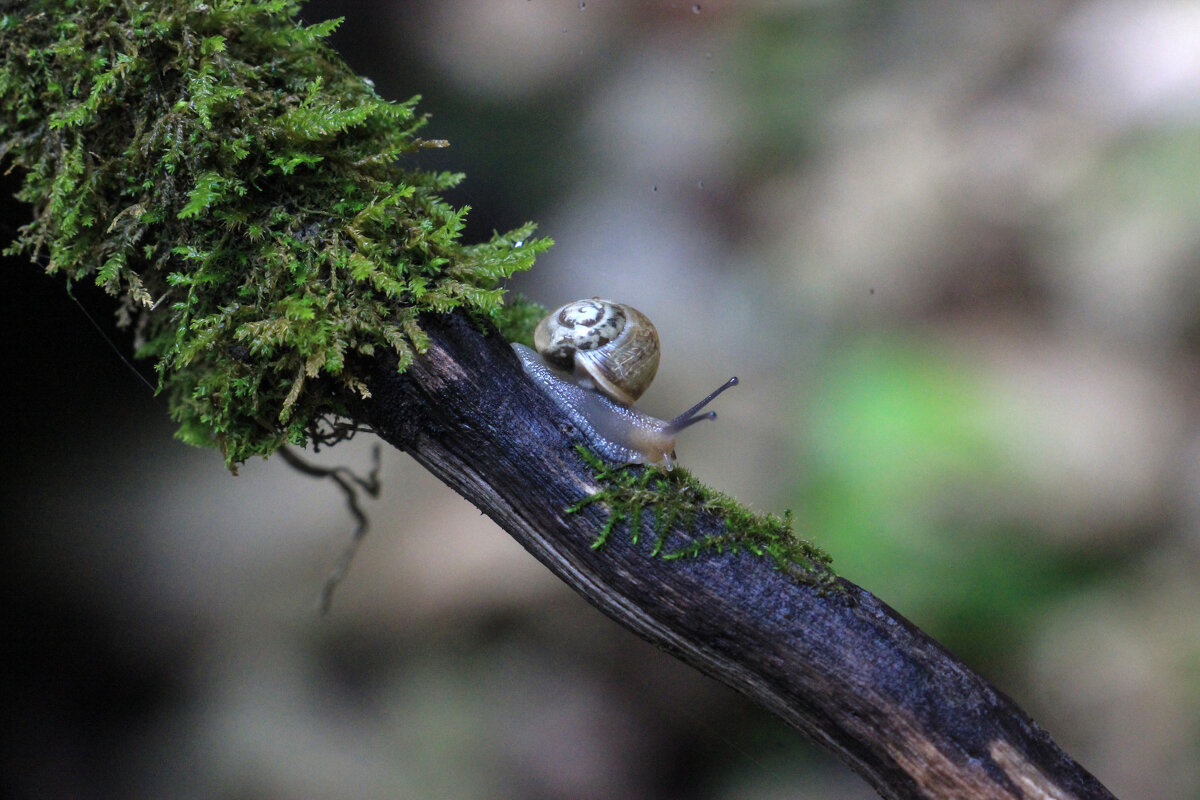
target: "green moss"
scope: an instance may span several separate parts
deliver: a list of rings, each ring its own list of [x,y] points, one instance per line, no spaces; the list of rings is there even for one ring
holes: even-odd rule
[[[420,314],[464,309],[520,337],[531,305],[505,310],[499,281],[530,265],[550,241],[532,238],[532,224],[471,247],[459,241],[465,210],[452,208],[438,196],[462,176],[406,168],[402,158],[420,148],[447,144],[417,136],[424,122],[413,101],[385,102],[323,42],[339,20],[304,27],[296,19],[299,3],[282,0],[127,2],[123,0],[34,0],[0,16],[0,157],[25,172],[20,198],[32,204],[34,217],[8,251],[26,253],[69,282],[92,280],[119,301],[119,321],[136,329],[139,355],[156,359],[159,380],[184,441],[221,448],[230,467],[287,443],[332,443],[354,432],[346,417],[350,401],[366,391],[356,358],[392,349],[403,370],[428,342],[419,324]]]
[[[537,324],[549,311],[545,306],[530,300],[519,294],[511,298],[507,298],[505,304],[492,314],[491,320],[508,342],[520,343],[533,348],[533,332]]]
[[[608,510],[608,516],[592,545],[594,549],[604,546],[618,528],[628,529],[634,544],[638,544],[649,521],[652,532],[651,555],[667,559],[695,557],[708,553],[745,552],[771,559],[776,567],[797,581],[815,586],[822,592],[838,592],[840,587],[830,566],[831,558],[819,548],[793,533],[791,511],[782,516],[754,514],[734,500],[703,485],[683,469],[677,467],[669,471],[648,467],[610,466],[583,445],[576,448],[603,488],[566,509],[568,513],[576,513],[589,505],[600,504]],[[697,516],[703,513],[714,515],[724,522],[724,530],[720,533],[674,542],[670,535],[677,526],[692,532]]]

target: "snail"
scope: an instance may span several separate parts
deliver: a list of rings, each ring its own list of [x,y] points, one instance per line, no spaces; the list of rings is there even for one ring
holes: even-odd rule
[[[647,317],[631,306],[599,298],[568,303],[541,319],[534,331],[535,350],[516,342],[512,345],[527,375],[565,412],[604,459],[620,464],[655,464],[671,469],[675,460],[675,439],[680,432],[698,421],[717,418],[715,412],[700,413],[703,408],[726,389],[738,383],[735,376],[680,416],[666,422],[644,413],[632,406],[652,381],[659,364],[659,343],[656,329]]]

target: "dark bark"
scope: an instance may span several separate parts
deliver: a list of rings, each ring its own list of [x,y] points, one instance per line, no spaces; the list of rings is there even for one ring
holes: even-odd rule
[[[485,334],[460,315],[424,321],[434,345],[402,376],[384,358],[375,363],[364,415],[385,440],[405,451],[482,510],[563,580],[614,620],[713,677],[735,687],[831,749],[886,798],[1111,798],[1109,791],[1061,750],[1019,707],[876,597],[849,582],[839,582],[845,593],[822,592],[779,571],[771,559],[747,553],[706,554],[668,561],[652,555],[648,535],[638,544],[619,529],[601,548],[591,548],[607,511],[595,503],[572,515],[564,510],[599,489],[592,471],[575,450],[577,431],[525,378],[508,345],[494,334]],[[701,515],[691,532],[677,531],[679,537],[721,532],[724,521],[715,515]]]

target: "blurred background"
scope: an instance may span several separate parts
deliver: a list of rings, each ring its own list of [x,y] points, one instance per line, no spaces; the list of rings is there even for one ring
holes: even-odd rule
[[[834,2],[617,2],[602,0],[472,0],[448,3],[313,0],[302,11],[307,22],[346,16],[332,43],[391,100],[423,94],[428,136],[451,140],[449,150],[422,154],[426,166],[468,173],[453,202],[471,206],[469,240],[534,219],[558,243],[514,288],[550,306],[596,294],[634,303],[657,323],[665,350],[658,380],[641,405],[666,417],[736,372],[743,384],[719,400],[720,422],[688,431],[680,460],[705,481],[765,511],[794,510],[799,531],[830,551],[836,569],[893,605],[1015,699],[1120,798],[1200,798],[1200,127],[1200,3],[1169,0]],[[217,454],[176,443],[165,409],[55,281],[21,258],[4,269],[9,473],[4,483],[6,620],[4,780],[11,798],[671,798],[709,800],[874,797],[863,781],[785,725],[620,629],[559,583],[491,522],[396,451],[384,451],[384,495],[368,507],[373,527],[328,617],[314,611],[321,585],[354,527],[339,493],[272,460],[248,463],[232,478]],[[368,471],[371,441],[364,437],[315,458]],[[78,286],[79,302],[125,350],[103,297]],[[24,219],[10,174],[3,191],[5,240]]]

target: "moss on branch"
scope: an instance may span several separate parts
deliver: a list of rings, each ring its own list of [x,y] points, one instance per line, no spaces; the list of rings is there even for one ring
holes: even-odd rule
[[[748,552],[756,556],[770,558],[776,567],[798,582],[815,586],[822,593],[845,594],[831,567],[831,559],[821,548],[794,534],[790,510],[782,516],[755,514],[734,500],[702,484],[681,467],[669,471],[650,466],[616,466],[607,464],[589,449],[581,445],[576,449],[602,488],[572,505],[566,511],[573,514],[594,504],[604,507],[608,515],[592,545],[593,549],[603,547],[617,528],[626,528],[633,544],[638,544],[647,521],[654,533],[649,555],[666,559],[691,558],[706,554]],[[722,520],[722,531],[702,536],[692,535],[698,515],[708,512]],[[675,541],[670,538],[681,529],[690,532],[684,541]]]
[[[155,358],[160,384],[185,442],[219,447],[231,467],[254,455],[268,455],[283,444],[330,443],[353,433],[348,402],[367,391],[354,359],[390,347],[403,370],[427,344],[419,315],[462,308],[502,326],[524,326],[531,313],[522,306],[504,308],[499,281],[529,266],[550,241],[532,238],[532,224],[472,247],[459,241],[466,209],[454,209],[438,195],[462,177],[406,167],[403,158],[420,148],[447,144],[417,136],[424,122],[412,101],[385,102],[323,42],[339,20],[304,26],[296,19],[300,3],[276,0],[130,2],[126,0],[32,0],[0,14],[0,157],[25,173],[19,198],[33,205],[33,217],[9,251],[26,253],[69,282],[92,280],[119,301],[118,322],[136,329],[139,356]]]

